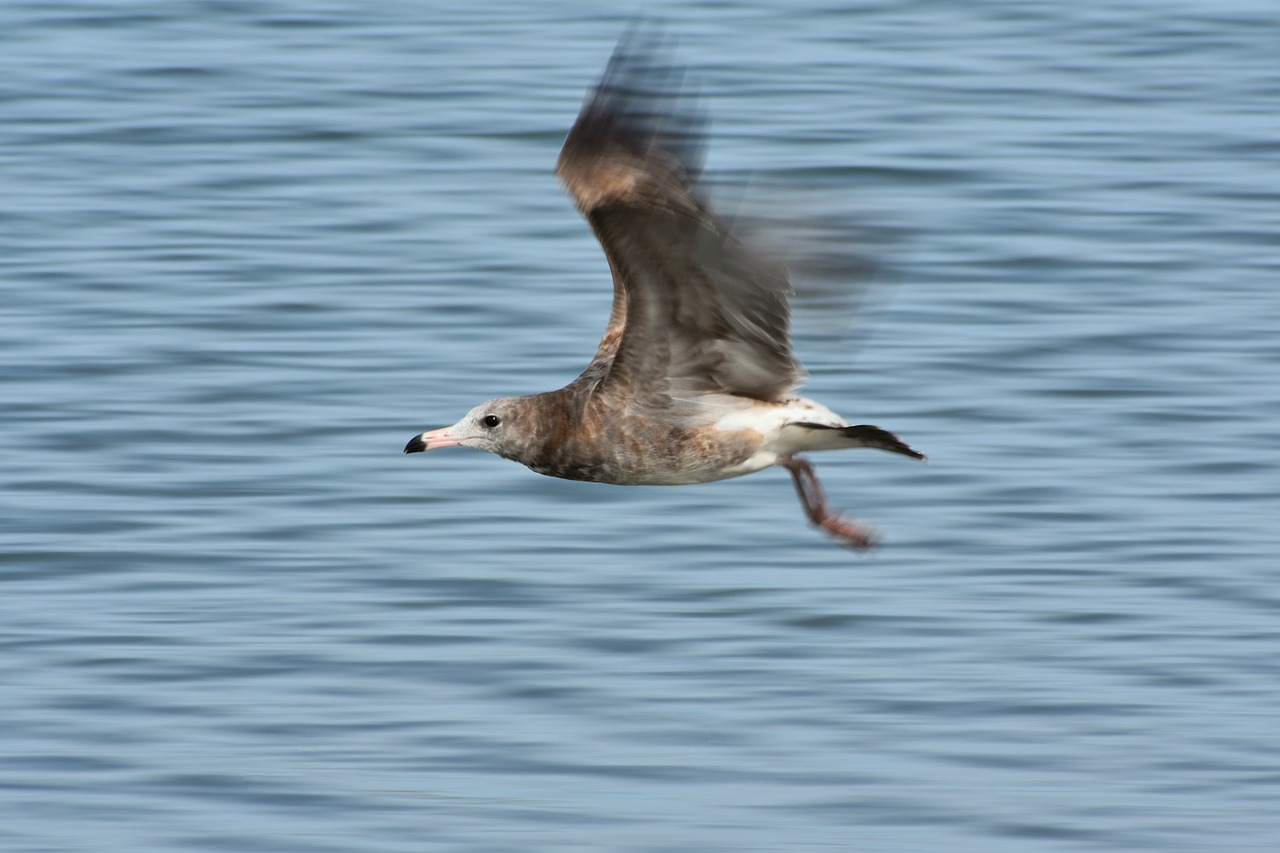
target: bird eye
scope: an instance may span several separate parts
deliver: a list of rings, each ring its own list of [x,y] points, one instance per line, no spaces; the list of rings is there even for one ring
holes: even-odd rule
[[[482,425],[487,428],[495,428],[501,423],[501,419],[497,415],[491,414],[486,414],[481,420]]]

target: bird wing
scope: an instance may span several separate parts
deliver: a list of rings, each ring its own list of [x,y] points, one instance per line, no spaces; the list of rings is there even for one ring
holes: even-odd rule
[[[610,321],[593,361],[581,378],[599,393],[624,392],[648,408],[661,408],[709,394],[732,394],[766,400],[780,399],[802,382],[803,373],[792,352],[789,330],[788,281],[784,268],[749,250],[711,210],[697,189],[702,143],[701,122],[678,104],[679,71],[655,61],[652,41],[632,32],[620,43],[599,86],[592,92],[566,139],[556,172],[597,236],[613,272],[614,298]]]

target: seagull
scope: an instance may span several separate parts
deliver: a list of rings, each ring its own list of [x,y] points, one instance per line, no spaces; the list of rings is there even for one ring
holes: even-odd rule
[[[458,446],[492,452],[550,477],[622,485],[679,485],[719,481],[780,465],[790,473],[803,508],[811,522],[847,545],[865,549],[875,544],[874,530],[831,508],[810,462],[801,452],[871,447],[923,460],[924,456],[887,431],[873,425],[852,425],[821,403],[793,394],[805,377],[790,341],[789,281],[784,267],[745,245],[712,210],[700,186],[702,122],[681,109],[675,90],[682,73],[654,59],[653,44],[632,31],[619,43],[598,86],[588,96],[563,145],[555,172],[599,241],[613,274],[613,301],[609,322],[593,359],[577,379],[557,391],[489,400],[475,407],[453,425],[420,433],[405,445],[405,454]]]

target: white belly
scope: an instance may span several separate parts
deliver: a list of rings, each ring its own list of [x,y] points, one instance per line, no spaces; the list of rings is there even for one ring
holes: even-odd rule
[[[764,438],[757,452],[737,466],[725,470],[724,478],[745,475],[776,464],[778,458],[808,450],[825,449],[804,441],[804,431],[784,429],[788,424],[805,423],[836,427],[849,426],[845,420],[825,406],[807,398],[797,397],[781,403],[754,402],[750,405],[736,406],[717,420],[714,427],[728,431],[750,429],[759,433]]]

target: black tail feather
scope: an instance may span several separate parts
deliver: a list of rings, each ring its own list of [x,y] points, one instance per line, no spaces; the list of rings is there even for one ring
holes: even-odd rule
[[[855,442],[859,445],[901,454],[922,461],[926,459],[925,455],[913,449],[894,434],[873,425],[859,425],[844,427],[834,427],[820,424],[806,423],[796,423],[792,425],[810,429],[838,431],[841,435]]]
[[[918,460],[926,460],[925,455],[915,450],[892,433],[872,425],[857,425],[842,428],[842,433],[849,438],[858,440],[868,446],[908,456]]]

